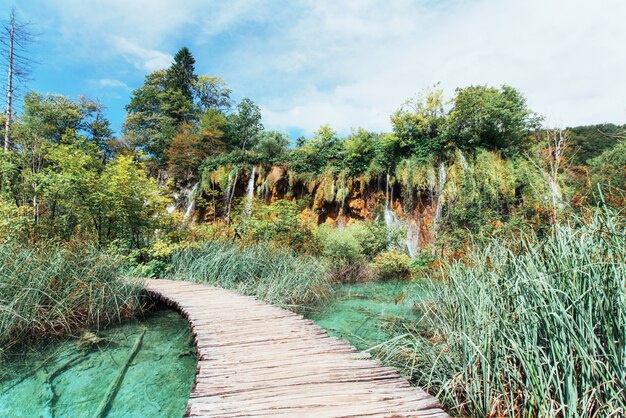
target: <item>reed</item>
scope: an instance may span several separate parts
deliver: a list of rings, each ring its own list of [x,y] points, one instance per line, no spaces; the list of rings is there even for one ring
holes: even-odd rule
[[[100,327],[114,321],[119,321],[136,313],[140,307],[142,294],[142,283],[121,278],[122,267],[120,258],[105,254],[91,246],[79,244],[62,245],[50,242],[34,246],[27,246],[10,242],[0,244],[0,353],[14,345],[29,340],[39,340],[47,336],[65,334],[86,326]]]
[[[275,247],[269,244],[258,244],[242,247],[232,243],[221,241],[206,241],[200,246],[179,251],[173,254],[172,261],[174,268],[173,278],[203,283],[234,290],[247,295],[253,295],[267,302],[295,310],[302,310],[308,305],[315,304],[329,294],[330,288],[326,266],[315,258],[307,256],[298,256],[288,249]]]
[[[389,342],[383,348],[385,359],[402,368],[418,384],[438,396],[451,412],[471,416],[578,417],[616,417],[626,415],[626,232],[624,220],[614,213],[599,210],[588,222],[556,225],[550,235],[540,238],[528,233],[515,243],[496,241],[474,253],[470,263],[453,263],[447,267],[445,283],[434,287],[435,298],[420,305],[422,319],[416,330]]]

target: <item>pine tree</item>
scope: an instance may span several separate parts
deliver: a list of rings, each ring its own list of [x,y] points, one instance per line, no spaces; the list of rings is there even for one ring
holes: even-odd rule
[[[168,87],[172,89],[180,91],[190,102],[193,101],[193,83],[197,78],[194,65],[196,61],[187,47],[182,47],[176,54],[174,58],[174,62],[167,72]]]

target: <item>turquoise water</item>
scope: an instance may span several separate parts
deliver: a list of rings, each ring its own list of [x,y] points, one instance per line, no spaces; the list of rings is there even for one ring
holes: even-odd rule
[[[427,297],[428,293],[421,284],[413,282],[373,282],[356,284],[338,285],[334,286],[334,296],[318,311],[312,313],[307,316],[329,332],[329,334],[349,341],[359,349],[366,349],[388,340],[404,332],[405,327],[415,323],[419,319],[412,309],[416,302]]]
[[[81,338],[73,338],[53,343],[44,348],[32,349],[29,353],[11,354],[3,365],[0,377],[0,417],[95,417],[100,410],[106,417],[174,417],[183,415],[194,378],[196,365],[195,352],[186,320],[173,310],[162,310],[150,315],[144,320],[109,328],[96,333],[83,333]]]

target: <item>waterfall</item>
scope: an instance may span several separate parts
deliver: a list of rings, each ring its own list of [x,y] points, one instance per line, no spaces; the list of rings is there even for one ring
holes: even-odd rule
[[[187,208],[185,213],[183,217],[183,221],[184,221],[188,220],[193,213],[195,207],[196,201],[196,192],[199,185],[198,181],[192,188],[189,192],[187,196]]]
[[[458,153],[458,157],[461,164],[461,166],[463,174],[465,174],[468,168],[468,164],[466,159],[464,155],[460,149],[457,149]]]
[[[399,229],[402,225],[401,221],[397,217],[393,211],[393,194],[391,189],[390,191],[389,180],[389,173],[387,173],[386,182],[385,200],[384,219],[385,225],[388,231],[388,238],[390,238],[392,231]]]
[[[345,211],[345,204],[347,188],[345,179],[344,177],[343,185],[341,190],[342,194],[340,207],[338,217],[338,226],[342,229],[345,225],[344,215]]]
[[[420,245],[420,240],[419,233],[420,235],[419,226],[413,221],[407,222],[407,233],[405,242],[405,246],[410,257],[413,258],[419,249]]]
[[[420,241],[419,240],[419,227],[413,220],[403,221],[397,217],[393,210],[393,190],[389,185],[389,174],[387,174],[387,180],[385,197],[384,221],[390,237],[393,232],[398,230],[403,227],[406,227],[406,234],[403,245],[410,257],[413,258],[419,250]]]
[[[232,185],[232,175],[230,174],[229,173],[227,185],[224,195],[224,204],[227,206],[230,198],[231,189]]]
[[[254,196],[255,174],[256,167],[252,166],[251,172],[247,187],[247,192],[246,215],[251,217],[252,213],[252,209]]]
[[[388,230],[393,227],[396,219],[395,215],[390,208],[389,187],[389,173],[387,173],[386,178],[385,200],[384,217],[385,224]]]
[[[437,203],[435,213],[435,217],[433,227],[437,230],[441,221],[442,215],[442,195],[446,180],[447,175],[445,165],[443,161],[440,164],[438,177],[437,192]]]

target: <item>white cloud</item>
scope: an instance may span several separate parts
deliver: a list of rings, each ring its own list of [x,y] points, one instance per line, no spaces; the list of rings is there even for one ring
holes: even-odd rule
[[[598,2],[553,0],[483,0],[475,3],[453,2],[384,2],[380,1],[346,2],[317,1],[298,18],[265,40],[235,49],[230,60],[238,62],[242,86],[262,84],[270,96],[264,102],[266,126],[304,128],[309,131],[328,121],[343,132],[357,126],[378,130],[389,130],[389,115],[406,99],[439,80],[450,98],[455,88],[473,84],[509,84],[521,90],[527,97],[531,107],[549,119],[568,125],[609,121],[626,121],[626,79],[623,75],[626,57],[620,50],[626,42],[626,31],[621,18],[626,15],[626,3],[618,0],[607,0]]]
[[[149,49],[141,47],[129,40],[125,38],[114,36],[112,38],[112,42],[117,51],[129,62],[139,69],[149,72],[169,67],[173,59],[172,55],[153,49]]]
[[[266,127],[283,129],[293,127],[312,131],[325,122],[344,132],[357,125],[376,130],[389,130],[389,115],[408,98],[439,80],[450,98],[455,88],[473,84],[509,84],[523,91],[531,107],[551,121],[567,125],[626,121],[626,55],[622,50],[626,42],[626,3],[622,0],[474,0],[351,0],[249,1],[185,0],[116,0],[102,1],[62,0],[51,2],[38,1],[39,25],[48,33],[57,32],[73,59],[100,60],[102,68],[115,67],[116,73],[95,76],[139,81],[145,72],[170,65],[172,52],[187,44],[196,58],[198,72],[219,72],[229,83],[238,97],[249,96],[263,107]],[[120,68],[119,61],[128,63],[132,71]]]
[[[99,81],[98,79],[98,84],[103,87],[111,88],[115,88],[130,89],[128,85],[125,83],[119,80],[113,79],[100,79]]]

